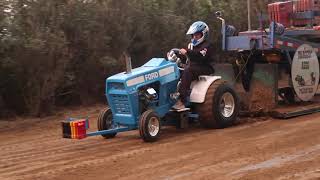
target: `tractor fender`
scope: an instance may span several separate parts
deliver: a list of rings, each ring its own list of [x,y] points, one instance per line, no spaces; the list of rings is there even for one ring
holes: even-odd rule
[[[207,91],[209,88],[211,84],[220,79],[221,79],[221,76],[199,76],[199,80],[192,83],[191,87],[190,102],[193,103],[202,103],[204,102]]]

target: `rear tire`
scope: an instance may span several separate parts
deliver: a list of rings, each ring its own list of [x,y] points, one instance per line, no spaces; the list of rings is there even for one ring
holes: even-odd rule
[[[141,116],[139,122],[139,131],[140,135],[145,142],[154,142],[158,140],[160,135],[161,126],[160,119],[153,110],[146,110]]]
[[[111,109],[108,107],[106,108],[100,112],[97,123],[97,126],[99,131],[111,129],[112,127],[113,121],[112,117],[113,118]],[[115,137],[117,133],[113,133],[113,134],[100,135],[103,136],[105,138],[113,138]]]
[[[236,120],[238,116],[240,106],[239,103],[239,99],[236,93],[233,88],[224,81],[218,80],[211,85],[208,90],[205,99],[204,103],[198,105],[199,120],[202,125],[207,128],[224,128],[229,126],[233,124]]]

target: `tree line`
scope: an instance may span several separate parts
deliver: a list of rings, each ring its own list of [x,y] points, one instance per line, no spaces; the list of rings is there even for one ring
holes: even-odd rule
[[[188,27],[193,21],[202,20],[208,23],[211,34],[210,38],[214,43],[216,50],[217,61],[221,60],[220,35],[220,23],[214,16],[215,11],[222,10],[228,23],[232,24],[240,30],[246,30],[247,26],[246,1],[229,0],[98,0],[1,0],[0,5],[0,117],[16,114],[22,114],[38,116],[50,114],[58,106],[62,106],[105,102],[104,90],[106,77],[125,70],[122,55],[126,51],[132,58],[134,67],[144,63],[152,57],[165,57],[166,52],[172,48],[186,46],[189,39],[185,34]],[[265,12],[266,4],[271,0],[255,0],[252,5],[254,10],[252,15],[254,18],[259,10]],[[253,24],[258,24],[256,19]]]

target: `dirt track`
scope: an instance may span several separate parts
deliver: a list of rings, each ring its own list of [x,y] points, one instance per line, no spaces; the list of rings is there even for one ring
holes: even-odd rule
[[[43,119],[30,119],[15,121],[0,121],[0,179],[78,179],[165,179],[282,179],[320,179],[320,114],[310,115],[285,121],[261,118],[248,120],[243,118],[240,124],[230,128],[221,130],[206,130],[199,127],[194,127],[185,131],[179,131],[173,128],[164,129],[161,140],[152,144],[143,143],[139,136],[137,131],[119,134],[115,139],[107,140],[100,137],[93,137],[82,140],[70,140],[61,138],[60,120],[69,116],[90,116],[93,127],[97,116],[102,106],[97,106],[78,110],[71,110],[67,113]]]

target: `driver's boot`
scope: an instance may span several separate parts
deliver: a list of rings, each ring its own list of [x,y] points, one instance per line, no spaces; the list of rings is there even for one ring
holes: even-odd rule
[[[184,108],[186,108],[183,102],[179,99],[176,103],[172,108],[176,110],[186,109]]]

